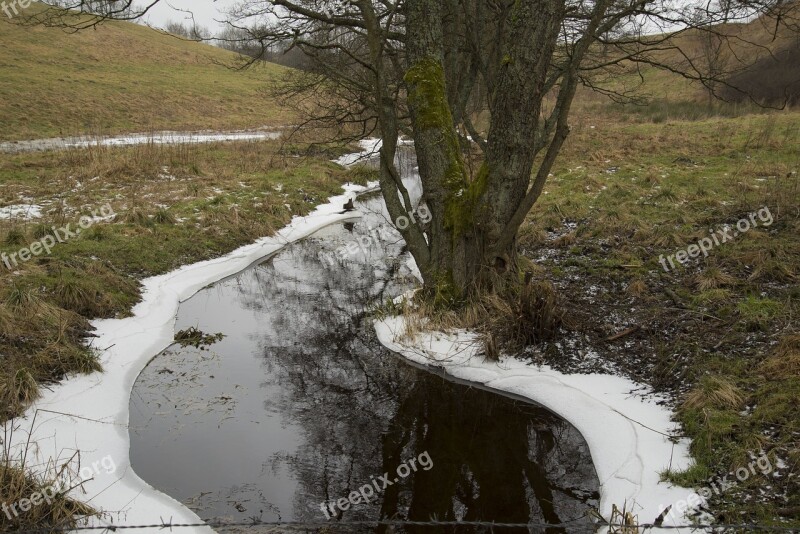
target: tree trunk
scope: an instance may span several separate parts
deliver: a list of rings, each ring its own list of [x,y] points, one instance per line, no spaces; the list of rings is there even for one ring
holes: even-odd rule
[[[420,174],[432,220],[428,232],[427,261],[419,261],[424,254],[411,244],[409,248],[416,259],[428,287],[451,287],[457,295],[473,290],[498,275],[515,271],[514,239],[500,246],[501,239],[526,195],[536,154],[535,142],[547,71],[563,13],[564,0],[544,0],[517,2],[511,10],[508,42],[490,98],[491,123],[485,161],[475,177],[471,177],[466,169],[450,105],[454,91],[449,91],[445,71],[443,3],[439,0],[409,0],[405,3],[408,69],[405,78],[408,89],[408,101]]]

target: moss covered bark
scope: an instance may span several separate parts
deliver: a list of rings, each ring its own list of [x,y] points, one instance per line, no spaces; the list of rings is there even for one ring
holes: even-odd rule
[[[457,239],[469,231],[475,218],[475,209],[478,200],[484,192],[488,179],[488,166],[483,165],[476,180],[471,182],[462,158],[459,140],[453,124],[452,114],[447,100],[444,70],[441,62],[432,58],[424,58],[413,65],[406,73],[405,80],[409,87],[409,103],[416,110],[416,130],[434,130],[441,135],[443,142],[443,151],[447,161],[440,182],[445,192],[444,205],[445,227],[451,230],[453,239]]]

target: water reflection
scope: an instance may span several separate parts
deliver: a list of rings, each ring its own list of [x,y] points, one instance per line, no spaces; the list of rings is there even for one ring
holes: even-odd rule
[[[335,522],[384,518],[419,520],[476,520],[559,523],[579,517],[596,504],[598,485],[586,444],[573,427],[545,410],[480,389],[457,384],[405,364],[376,342],[367,309],[404,291],[412,283],[400,240],[389,237],[332,266],[319,261],[319,254],[346,244],[381,222],[380,206],[373,200],[365,206],[374,213],[352,224],[331,226],[256,267],[205,290],[180,306],[177,328],[195,326],[208,333],[222,332],[227,336],[208,350],[173,346],[151,363],[138,379],[132,399],[132,461],[136,472],[151,484],[187,504],[205,519],[238,520],[249,518],[319,522],[326,519],[320,504],[341,499],[385,473],[399,480],[382,491],[379,498],[338,511]],[[397,478],[397,467],[427,451],[434,467]],[[590,526],[586,519],[567,531]]]

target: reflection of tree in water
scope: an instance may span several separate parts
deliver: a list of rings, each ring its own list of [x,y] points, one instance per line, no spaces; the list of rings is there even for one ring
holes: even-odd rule
[[[259,309],[279,303],[280,309],[263,315],[271,323],[260,340],[271,383],[281,383],[283,394],[273,406],[288,420],[304,429],[304,442],[294,454],[271,458],[264,467],[275,469],[283,463],[293,472],[301,488],[294,495],[294,520],[323,520],[320,503],[344,497],[387,471],[393,480],[399,465],[427,450],[434,464],[428,472],[420,468],[406,479],[385,489],[378,502],[353,506],[338,518],[343,521],[381,518],[423,520],[489,520],[511,522],[545,521],[555,523],[579,517],[597,495],[597,482],[585,442],[572,427],[547,412],[482,390],[456,385],[402,363],[377,343],[365,312],[367,306],[387,296],[386,279],[391,280],[399,262],[350,264],[345,268],[326,268],[318,261],[314,240],[290,248],[270,262],[252,271],[255,281],[239,286],[239,294],[248,307]]]
[[[557,523],[580,516],[587,507],[583,506],[595,491],[594,473],[581,438],[573,428],[550,413],[479,389],[468,389],[431,376],[423,376],[405,397],[384,442],[384,471],[392,472],[409,455],[426,450],[435,461],[435,469],[417,472],[413,482],[413,491],[404,497],[399,491],[387,491],[383,504],[382,517],[401,517],[421,521],[434,517],[445,520],[487,520],[513,522],[543,521]]]

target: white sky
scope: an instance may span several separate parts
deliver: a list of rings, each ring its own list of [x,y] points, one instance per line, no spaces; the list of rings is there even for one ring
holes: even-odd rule
[[[184,22],[190,23],[191,16],[179,10],[191,11],[198,25],[206,27],[213,33],[217,33],[222,27],[216,20],[225,20],[224,10],[236,4],[238,0],[162,0],[149,11],[143,20],[153,26],[162,27],[169,21]],[[139,0],[136,4],[140,6],[150,0]]]

